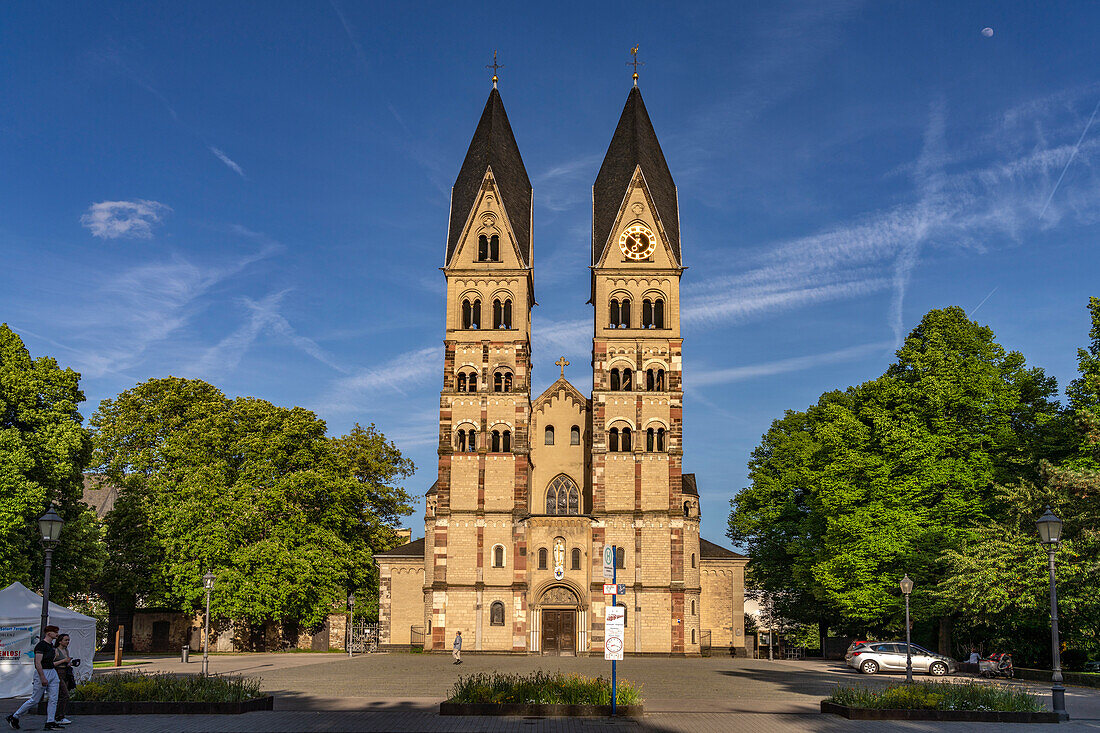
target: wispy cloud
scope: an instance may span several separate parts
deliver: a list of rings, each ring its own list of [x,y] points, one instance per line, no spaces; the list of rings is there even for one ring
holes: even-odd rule
[[[130,238],[151,238],[153,234],[153,227],[162,222],[164,216],[171,211],[170,207],[155,201],[147,200],[136,200],[132,201],[105,201],[92,204],[80,220],[82,225],[90,230],[93,236],[105,239]]]
[[[705,386],[717,384],[725,384],[807,370],[827,365],[856,360],[875,353],[885,353],[891,345],[889,341],[854,346],[824,353],[796,357],[763,363],[723,369],[701,370],[692,372],[691,386]]]
[[[348,376],[335,380],[320,401],[317,410],[323,413],[345,413],[363,409],[365,399],[377,397],[379,393],[406,395],[408,389],[427,384],[433,376],[441,376],[442,353],[440,347],[432,346],[404,353],[379,365],[355,370]]]
[[[235,331],[225,337],[216,345],[206,350],[189,370],[207,378],[219,376],[234,370],[248,350],[263,333],[273,334],[320,362],[341,373],[348,372],[332,360],[329,354],[314,341],[297,333],[279,309],[284,298],[291,290],[286,289],[269,295],[257,302],[247,297],[240,298],[248,313],[248,317]]]
[[[247,180],[247,177],[239,164],[230,158],[219,148],[212,146],[208,146],[208,149],[224,164],[231,170],[237,174],[242,178]]]

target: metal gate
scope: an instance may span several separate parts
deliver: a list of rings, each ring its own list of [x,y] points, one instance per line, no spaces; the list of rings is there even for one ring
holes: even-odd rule
[[[417,625],[412,625],[410,628],[410,648],[414,650],[423,650],[425,639],[425,630],[423,626]]]
[[[351,653],[368,653],[377,651],[379,642],[380,626],[379,622],[371,622],[355,621],[352,628],[351,643]]]
[[[712,653],[711,643],[712,645],[712,634],[711,630],[702,630],[700,633],[700,648],[701,656],[706,657],[710,657]]]

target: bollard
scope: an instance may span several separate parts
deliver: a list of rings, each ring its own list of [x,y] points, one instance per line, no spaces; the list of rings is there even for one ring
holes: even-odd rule
[[[189,645],[183,645],[181,653],[181,661],[185,664],[189,663]]]

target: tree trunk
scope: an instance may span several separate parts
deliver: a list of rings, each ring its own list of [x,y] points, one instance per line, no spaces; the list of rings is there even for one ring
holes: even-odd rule
[[[953,656],[953,618],[949,616],[939,618],[938,650],[940,654],[948,656]]]

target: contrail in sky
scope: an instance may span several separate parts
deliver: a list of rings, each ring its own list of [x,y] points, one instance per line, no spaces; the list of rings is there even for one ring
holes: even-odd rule
[[[1100,102],[1099,100],[1075,146],[1071,155],[1053,188],[1038,218],[1041,220],[1045,214],[1069,167],[1077,155],[1079,148],[1091,125],[1100,107]]]
[[[982,300],[968,315],[968,317],[972,317],[977,311],[993,294],[999,286],[995,286]]]

